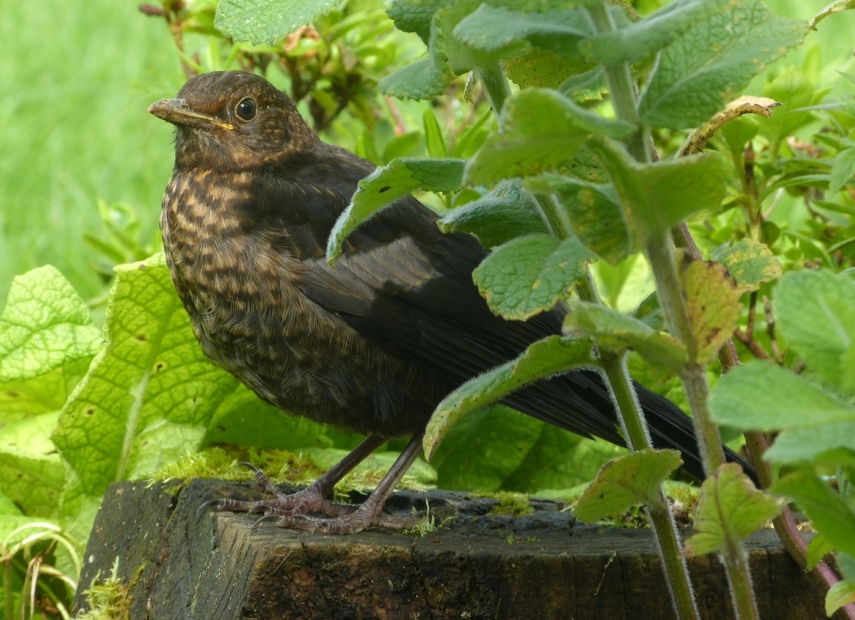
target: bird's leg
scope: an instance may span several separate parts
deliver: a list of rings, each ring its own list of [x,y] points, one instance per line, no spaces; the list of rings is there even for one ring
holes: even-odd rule
[[[214,499],[201,506],[216,505],[219,511],[263,512],[265,517],[280,516],[293,516],[316,512],[331,515],[340,515],[355,510],[356,506],[334,503],[326,499],[331,496],[335,485],[339,481],[385,442],[387,438],[376,436],[369,436],[342,460],[330,469],[304,490],[291,494],[285,493],[272,483],[262,471],[252,465],[246,464],[253,469],[256,480],[265,487],[268,492],[274,495],[273,499],[253,501],[243,501],[228,499]]]
[[[283,527],[327,534],[350,534],[362,531],[372,525],[376,525],[398,529],[416,524],[419,517],[382,515],[381,511],[387,499],[421,452],[423,432],[414,436],[376,488],[363,503],[352,511],[334,518],[325,518],[306,516],[283,516],[276,520],[277,524]]]

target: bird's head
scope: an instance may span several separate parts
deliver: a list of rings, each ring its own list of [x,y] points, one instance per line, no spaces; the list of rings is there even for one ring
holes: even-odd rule
[[[286,155],[310,148],[318,138],[302,118],[292,100],[261,77],[247,72],[231,71],[206,73],[192,78],[181,88],[176,99],[163,99],[151,105],[148,112],[176,126],[176,167],[180,169],[194,167],[220,170],[241,169],[264,166]]]

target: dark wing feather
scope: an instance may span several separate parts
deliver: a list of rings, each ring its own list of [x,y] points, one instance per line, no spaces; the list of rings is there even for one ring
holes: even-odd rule
[[[472,281],[472,272],[487,254],[474,238],[465,234],[443,234],[436,225],[437,216],[414,198],[405,198],[372,217],[347,238],[345,252],[331,268],[316,241],[298,242],[322,232],[325,240],[338,214],[344,209],[359,180],[371,171],[371,165],[347,152],[330,146],[324,165],[309,162],[300,179],[311,184],[313,176],[325,168],[346,169],[353,173],[349,179],[340,175],[333,192],[309,192],[305,199],[289,206],[289,234],[304,267],[302,293],[326,310],[337,314],[364,337],[385,350],[417,364],[456,385],[517,357],[531,342],[559,332],[565,309],[560,306],[524,322],[505,320],[492,314]],[[597,436],[619,444],[624,443],[617,429],[613,402],[597,372],[579,371],[539,382],[506,398],[503,403],[531,416],[585,436]],[[640,403],[645,410],[655,446],[680,450],[688,470],[702,478],[703,473],[691,420],[671,402],[636,384]],[[304,222],[312,234],[294,234],[295,220]],[[341,166],[328,163],[340,159]]]

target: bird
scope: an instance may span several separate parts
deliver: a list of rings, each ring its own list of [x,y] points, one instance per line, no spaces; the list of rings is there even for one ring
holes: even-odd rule
[[[356,449],[307,488],[288,496],[256,469],[256,476],[275,497],[259,501],[215,500],[220,510],[261,511],[285,527],[337,534],[355,533],[373,525],[395,525],[395,518],[382,513],[383,504],[421,452],[421,441],[432,412],[441,400],[465,382],[520,355],[532,343],[560,332],[568,307],[563,302],[526,320],[508,320],[493,313],[473,282],[472,272],[489,254],[472,234],[439,230],[437,214],[412,196],[401,198],[363,223],[344,241],[343,252],[333,267],[326,260],[327,239],[338,217],[349,204],[360,180],[375,171],[375,165],[340,147],[323,142],[302,118],[294,102],[262,77],[249,72],[229,71],[194,75],[175,97],[154,102],[147,111],[175,126],[175,167],[162,201],[161,230],[170,275],[206,357],[235,376],[263,400],[291,414],[368,436]],[[578,370],[535,383],[504,398],[502,403],[522,413],[583,436],[625,445],[610,393],[596,370]],[[686,470],[703,480],[704,472],[691,419],[671,401],[634,383],[655,447],[680,450]],[[341,505],[330,501],[335,483],[391,437],[412,436],[389,472],[361,505]],[[730,450],[727,455],[750,473],[751,466]]]

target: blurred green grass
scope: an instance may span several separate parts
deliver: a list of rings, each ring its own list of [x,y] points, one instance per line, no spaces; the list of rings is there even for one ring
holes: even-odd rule
[[[0,0],[0,219],[0,299],[4,299],[13,276],[49,262],[65,273],[85,298],[103,293],[104,283],[85,259],[89,254],[81,239],[84,232],[103,234],[96,201],[127,202],[138,211],[148,235],[155,234],[161,197],[172,166],[171,136],[162,124],[145,112],[150,102],[176,92],[183,80],[166,26],[140,13],[135,2],[108,0],[41,0],[36,3]]]
[[[172,151],[170,130],[145,112],[149,103],[176,92],[184,80],[165,24],[139,13],[136,0],[40,0],[36,2],[0,0],[0,223],[0,300],[4,299],[13,276],[49,262],[65,273],[83,296],[89,298],[103,294],[105,283],[88,264],[90,253],[82,242],[83,233],[102,234],[96,201],[127,202],[139,212],[146,239],[155,234],[162,193],[171,172]],[[814,44],[823,46],[823,84],[842,83],[834,69],[851,71],[851,40],[847,33],[855,21],[855,12],[830,17],[820,25],[820,33],[811,33],[804,48],[788,56],[783,63],[800,64],[805,50]],[[779,14],[806,19],[822,8],[826,0],[773,0],[769,3]]]

